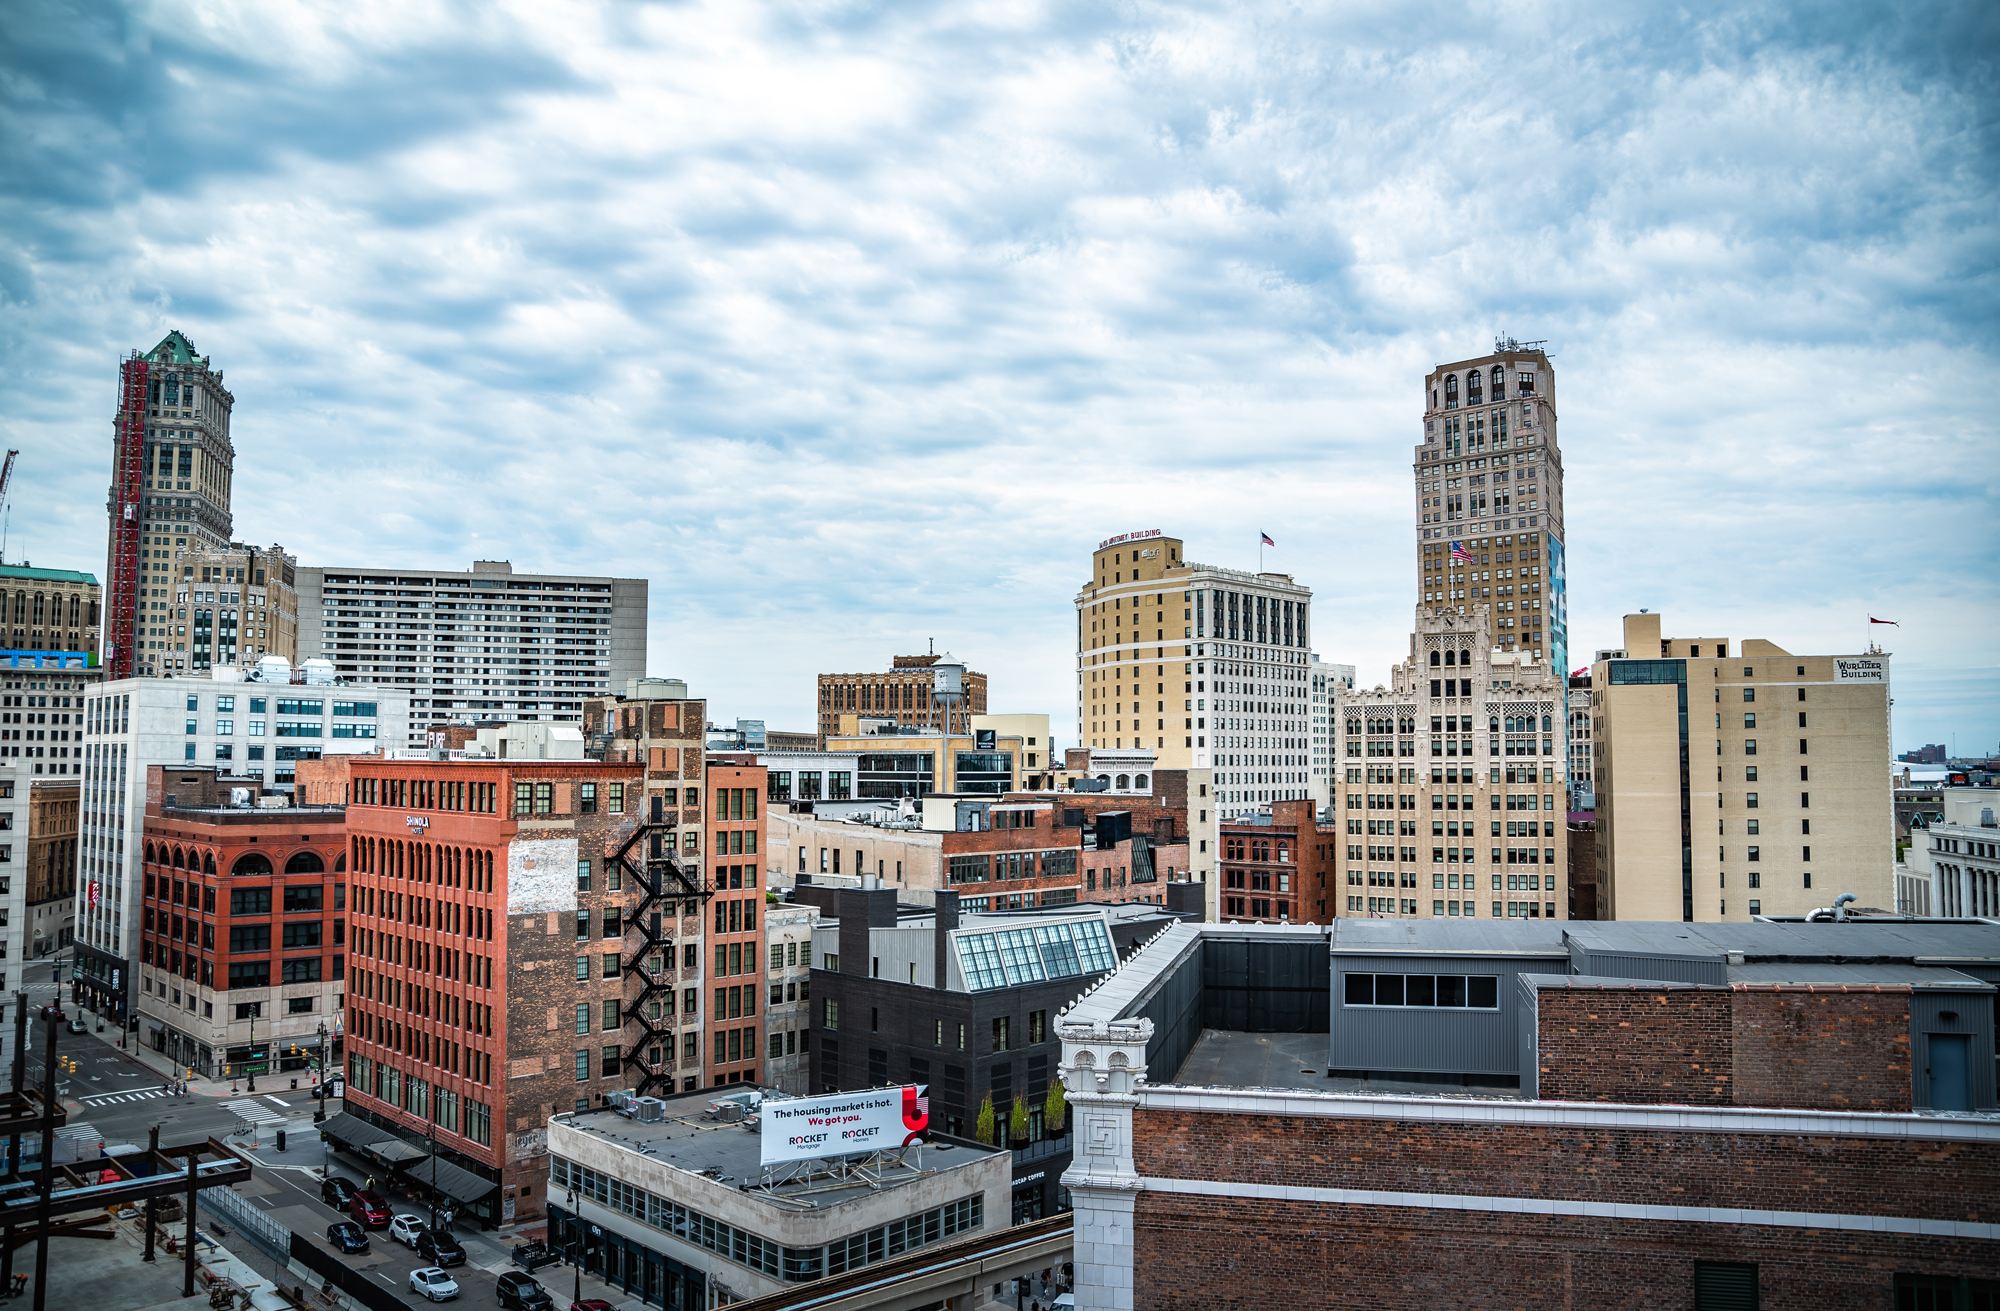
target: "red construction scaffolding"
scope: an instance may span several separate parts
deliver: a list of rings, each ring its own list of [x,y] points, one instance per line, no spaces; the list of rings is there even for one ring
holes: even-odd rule
[[[136,644],[139,621],[140,536],[146,441],[146,415],[150,379],[148,363],[136,353],[121,363],[121,404],[117,419],[112,485],[109,508],[112,518],[112,543],[106,605],[106,644],[103,658],[107,679],[132,677],[136,671]]]

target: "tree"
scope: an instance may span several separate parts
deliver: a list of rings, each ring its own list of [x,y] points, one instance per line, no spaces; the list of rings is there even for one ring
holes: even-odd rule
[[[996,1119],[990,1091],[983,1101],[977,1113],[975,1127],[975,1136],[981,1142],[992,1145],[995,1141]]]
[[[1045,1129],[1051,1135],[1061,1133],[1065,1124],[1067,1111],[1065,1087],[1059,1079],[1053,1079],[1050,1083],[1044,1110]]]
[[[1011,1140],[1016,1143],[1023,1143],[1028,1140],[1029,1118],[1024,1099],[1020,1094],[1016,1094],[1013,1101],[1009,1121]]]

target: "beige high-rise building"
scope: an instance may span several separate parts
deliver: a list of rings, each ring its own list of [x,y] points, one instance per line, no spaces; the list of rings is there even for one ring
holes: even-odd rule
[[[1155,769],[1212,770],[1219,815],[1225,820],[1311,795],[1311,738],[1310,590],[1285,573],[1236,570],[1186,561],[1181,540],[1150,531],[1107,539],[1092,555],[1092,577],[1077,593],[1077,714],[1082,745],[1094,749],[1152,751]]]
[[[77,651],[95,654],[98,649],[101,591],[95,576],[77,571],[36,568],[25,564],[0,566],[0,647],[31,651]]]
[[[1591,691],[1600,919],[1714,921],[1804,913],[1852,892],[1862,907],[1893,909],[1894,839],[1889,727],[1889,658],[1881,652],[1800,657],[1766,640],[1746,639],[1736,648],[1724,637],[1663,637],[1661,615],[1642,613],[1624,616],[1624,658],[1603,659],[1593,667]]]
[[[1566,918],[1568,904],[1566,673],[1567,648],[1561,456],[1556,438],[1553,366],[1538,345],[1501,340],[1492,354],[1435,367],[1424,379],[1423,438],[1414,451],[1417,606],[1409,659],[1393,668],[1389,683],[1345,688],[1335,698],[1331,826],[1339,860],[1338,916]]]
[[[171,549],[171,586],[167,600],[140,599],[139,676],[169,676],[204,671],[216,665],[254,666],[259,657],[274,655],[298,663],[298,627],[297,560],[278,546],[263,548],[235,542],[220,546],[201,542]]]
[[[1329,841],[1337,843],[1339,895],[1332,917],[1567,918],[1567,873],[1565,697],[1561,676],[1526,650],[1498,650],[1491,641],[1491,615],[1482,603],[1463,616],[1452,609],[1419,607],[1410,658],[1392,669],[1389,684],[1341,690],[1337,699],[1339,765]]]
[[[1494,644],[1502,652],[1524,650],[1562,675],[1569,673],[1562,453],[1558,444],[1553,364],[1538,346],[1502,339],[1490,355],[1436,367],[1425,379],[1424,434],[1414,453],[1420,604],[1466,614],[1481,604],[1489,611]]]

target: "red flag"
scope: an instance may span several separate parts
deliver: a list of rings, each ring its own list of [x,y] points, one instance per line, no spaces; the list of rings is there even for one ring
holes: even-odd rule
[[[1883,620],[1875,618],[1871,616],[1869,620],[1871,625],[1879,625],[1900,626],[1898,621]]]

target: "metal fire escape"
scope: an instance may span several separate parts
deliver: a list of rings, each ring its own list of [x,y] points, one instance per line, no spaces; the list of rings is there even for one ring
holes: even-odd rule
[[[673,857],[673,830],[667,824],[642,823],[613,856],[617,864],[644,892],[626,919],[625,929],[639,933],[642,945],[623,962],[624,974],[640,982],[640,993],[624,1009],[624,1020],[640,1028],[639,1041],[622,1053],[622,1067],[643,1072],[633,1094],[644,1097],[659,1083],[673,1092],[677,1041],[671,1018],[653,1019],[650,1007],[664,996],[666,1016],[672,1016],[679,969],[678,947],[671,933],[663,931],[663,921],[678,921],[676,902],[705,900],[712,894],[699,877],[689,875]],[[645,1059],[646,1048],[659,1045],[664,1058],[657,1064]],[[650,959],[662,963],[658,974],[646,968]],[[643,844],[639,862],[630,854]]]
[[[121,405],[117,418],[113,470],[108,509],[112,519],[112,545],[107,593],[108,632],[104,653],[107,680],[129,677],[134,674],[139,608],[139,556],[149,374],[149,364],[135,353],[121,363]]]

